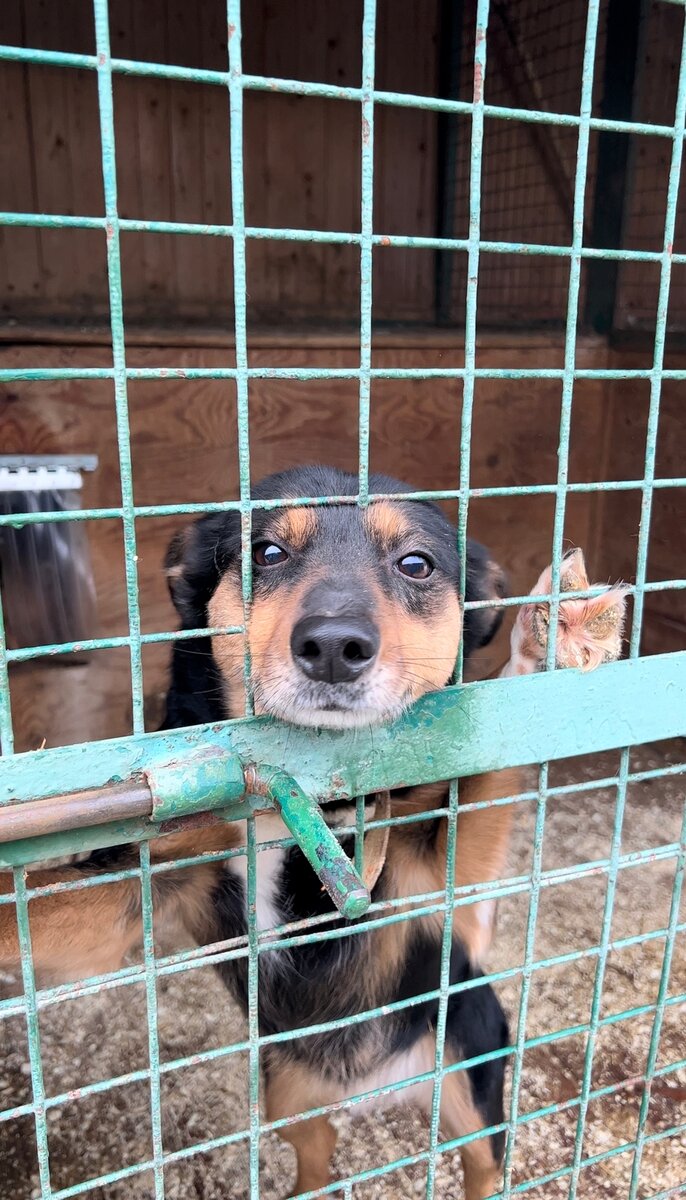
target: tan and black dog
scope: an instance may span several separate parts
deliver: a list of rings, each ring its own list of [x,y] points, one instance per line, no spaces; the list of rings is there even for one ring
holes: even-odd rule
[[[500,609],[470,609],[461,620],[455,531],[437,506],[424,502],[392,500],[361,509],[352,505],[257,510],[253,522],[254,591],[248,633],[256,711],[305,726],[353,729],[390,721],[426,692],[443,687],[450,679],[462,637],[465,657],[490,640],[500,623]],[[330,940],[260,954],[259,1030],[266,1035],[339,1019],[336,1029],[272,1044],[262,1054],[268,1120],[287,1117],[434,1071],[437,1002],[431,999],[369,1021],[344,1021],[366,1010],[434,991],[440,982],[441,912]],[[128,880],[31,901],[31,934],[37,969],[90,975],[116,968],[141,935],[138,883]],[[234,513],[205,516],[173,541],[166,563],[171,593],[184,628],[240,626],[242,619],[239,517]],[[493,928],[493,902],[484,901],[455,908],[450,980],[473,985],[450,996],[447,1015],[446,1064],[479,1057],[508,1046],[508,1025],[492,987],[478,982]],[[175,643],[165,728],[178,727],[243,715],[243,637],[223,636]],[[246,934],[246,859],[240,856],[153,876],[156,915],[174,911],[202,945]],[[446,821],[436,817],[392,828],[373,897],[376,902],[445,889]],[[257,918],[261,930],[333,911],[329,899],[299,849],[275,847],[258,853]],[[558,632],[558,664],[587,668],[619,655],[625,600],[620,587],[596,599],[563,601]],[[444,1076],[440,1121],[447,1136],[453,1139],[503,1122],[503,1057]],[[496,880],[505,870],[511,810],[501,806],[466,812],[459,819],[455,881],[460,886]],[[298,1153],[297,1193],[328,1184],[335,1134],[327,1118],[319,1115],[281,1128]],[[357,494],[357,478],[329,468],[309,467],[270,477],[254,491],[259,499]],[[547,604],[520,609],[504,674],[534,672],[545,659]],[[496,1132],[462,1147],[466,1200],[481,1200],[496,1190],[504,1138]],[[153,859],[162,861],[246,844],[243,823],[162,837],[151,844]],[[504,576],[481,546],[468,543],[467,600],[496,600],[505,594]],[[28,879],[33,886],[137,862],[135,847],[99,851],[77,867],[33,872]],[[505,771],[462,781],[459,801],[466,804],[516,793],[517,773]],[[393,815],[440,809],[447,804],[447,783],[396,791],[391,798]],[[430,1111],[432,1086],[429,1080],[374,1100],[374,1105],[412,1103]],[[18,963],[15,917],[4,906],[0,910],[0,965]],[[221,976],[241,1004],[247,1005],[246,959],[220,964]],[[582,555],[578,551],[563,565],[563,588],[587,587]],[[269,843],[287,834],[276,814],[258,819],[258,840]],[[340,803],[324,809],[331,824],[353,824],[354,804]],[[408,489],[393,479],[372,477],[373,492],[400,494]],[[550,590],[549,571],[538,580],[535,592]]]

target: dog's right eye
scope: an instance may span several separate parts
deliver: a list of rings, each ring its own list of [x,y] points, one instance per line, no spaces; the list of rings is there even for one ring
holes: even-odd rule
[[[264,542],[253,547],[253,562],[257,565],[263,567],[271,567],[280,564],[288,559],[288,554],[281,548],[274,544]]]

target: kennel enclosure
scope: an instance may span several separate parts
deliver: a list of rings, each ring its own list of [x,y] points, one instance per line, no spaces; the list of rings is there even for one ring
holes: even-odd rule
[[[682,893],[686,836],[623,855],[622,826],[628,787],[638,781],[629,747],[686,733],[683,423],[685,317],[682,166],[686,96],[683,5],[665,2],[389,4],[203,6],[138,6],[104,0],[50,9],[28,0],[2,12],[1,82],[10,133],[2,179],[2,450],[17,454],[98,454],[80,510],[25,514],[24,525],[81,520],[88,528],[102,636],[71,644],[16,644],[9,624],[0,659],[0,803],[15,823],[36,814],[32,837],[5,842],[23,952],[23,996],[0,1000],[0,1015],[25,1019],[32,1096],[3,1110],[2,1125],[33,1118],[40,1196],[65,1199],[147,1174],[158,1200],[170,1165],[208,1149],[208,1141],[168,1152],[162,1132],[161,1083],[183,1060],[160,1059],[156,993],[163,971],[193,971],[198,952],[184,951],[161,967],[155,953],[149,841],[160,823],[214,806],[248,820],[248,894],[254,900],[259,869],[254,816],[271,798],[251,791],[245,767],[271,763],[302,788],[301,822],[325,800],[542,761],[537,788],[515,799],[536,809],[531,871],[487,891],[493,900],[517,888],[529,898],[519,1008],[515,1015],[503,1197],[562,1180],[573,1198],[598,1160],[630,1156],[629,1200],[642,1197],[641,1163],[652,1141],[680,1138],[684,1124],[648,1131],[651,1085],[684,1063],[657,1064],[664,1013],[685,999],[669,990],[674,955],[683,951]],[[628,659],[588,677],[551,670],[533,679],[464,684],[425,700],[394,729],[348,739],[269,726],[257,718],[179,733],[154,734],[173,627],[159,564],[171,532],[197,512],[235,510],[242,516],[245,614],[250,600],[251,483],[270,470],[300,462],[306,456],[359,471],[359,505],[371,504],[370,468],[402,476],[457,517],[461,549],[469,529],[511,568],[513,608],[552,557],[551,616],[558,608],[560,559],[567,539],[587,547],[592,570],[631,580],[633,603]],[[578,1116],[571,1158],[533,1179],[514,1175],[518,1131],[542,1113],[519,1112],[531,979],[551,961],[535,956],[540,893],[558,879],[542,862],[551,762],[619,748],[619,769],[605,781],[616,797],[609,853],[558,872],[567,882],[595,870],[607,880],[579,1092],[564,1103]],[[137,1073],[150,1087],[151,1152],[143,1161],[55,1187],[51,1177],[48,1115],[74,1097],[45,1091],[41,1061],[40,1013],[76,995],[135,983],[145,986],[149,1060]],[[655,859],[674,863],[673,892],[663,946],[635,1138],[594,1156],[584,1153],[585,1120],[598,1091],[593,1074],[618,875]],[[86,983],[37,987],[31,961],[29,863],[126,841],[139,842],[144,962]],[[206,1058],[248,1053],[250,1086],[248,1127],[213,1139],[213,1149],[248,1143],[250,1199],[260,1195],[260,1034],[257,1018],[257,959],[266,947],[323,933],[284,929],[262,938],[252,915],[245,945],[213,952],[247,957],[251,982],[249,1032],[243,1043],[201,1052]],[[485,892],[449,887],[444,895],[417,896],[408,920],[434,906],[446,916],[439,1030],[447,1012],[450,914]],[[441,1141],[438,1114],[445,1067],[439,1050],[433,1074],[434,1109],[424,1151],[427,1197],[435,1194],[437,1162],[455,1146]],[[397,1169],[395,1162],[374,1165],[342,1182],[346,1194]],[[449,863],[459,834],[459,781],[446,811]],[[119,1088],[130,1072],[76,1088],[79,1098]],[[44,659],[72,651],[90,655],[88,665],[46,667]],[[86,788],[97,793],[77,822],[73,812]],[[652,1200],[686,1190],[680,1180],[650,1194]],[[564,1028],[547,1030],[541,1046],[565,1038]],[[398,919],[381,904],[366,919]]]

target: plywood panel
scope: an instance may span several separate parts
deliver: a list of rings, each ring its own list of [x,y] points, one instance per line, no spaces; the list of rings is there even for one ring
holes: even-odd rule
[[[618,381],[611,384],[607,449],[608,477],[642,480],[643,476],[649,391],[644,381]],[[650,582],[685,578],[686,548],[686,489],[655,490],[652,509],[647,577]],[[640,491],[626,493],[607,493],[599,507],[597,553],[600,561],[611,563],[613,572],[629,580],[634,578],[640,517]],[[686,649],[686,590],[668,590],[647,595],[645,600],[642,649],[645,654]],[[655,475],[662,478],[683,477],[686,458],[686,436],[683,414],[683,383],[666,381],[662,389]],[[643,367],[643,355],[628,351],[614,351],[611,356],[611,364],[621,369]],[[683,355],[669,355],[666,366],[683,370],[686,360]]]
[[[141,504],[224,499],[237,496],[235,389],[231,382],[176,380],[134,382],[129,389],[135,500]],[[5,450],[26,453],[98,453],[99,471],[85,478],[84,503],[93,507],[120,503],[112,386],[108,381],[89,383],[75,381],[11,385],[0,392],[1,438]],[[250,384],[252,477],[308,461],[324,461],[354,471],[357,459],[357,390],[354,381],[311,382],[263,380]],[[83,667],[34,666],[13,669],[13,692],[20,747],[36,746],[45,736],[51,744],[124,733],[130,720],[127,655],[99,652]],[[374,470],[395,474],[419,489],[457,486],[461,391],[454,381],[375,382],[372,399],[371,460]],[[517,396],[508,381],[483,381],[475,405],[472,478],[475,485],[549,481],[554,477],[559,398],[549,381],[522,388]],[[508,571],[514,591],[528,590],[549,558],[553,507],[549,497],[516,500],[473,500],[469,533],[485,543]],[[116,635],[127,632],[121,533],[118,521],[89,524],[101,635]],[[184,518],[148,518],[137,521],[141,612],[146,632],[174,627],[161,567],[166,544]],[[598,478],[603,408],[597,395],[579,395],[571,466],[572,478]],[[357,351],[343,346],[287,347],[283,345],[253,350],[253,363],[275,365],[351,366],[357,362]],[[94,365],[109,361],[107,348],[60,346],[0,348],[0,364]],[[128,350],[133,365],[225,365],[232,362],[231,351],[164,346]],[[463,350],[429,347],[417,338],[414,342],[376,350],[375,364],[398,366],[458,365]],[[528,341],[481,348],[483,361],[494,366],[555,365],[560,346]],[[566,532],[571,542],[589,543],[592,503],[583,496],[569,498]],[[152,711],[157,711],[165,679],[166,651],[146,650],[145,688]],[[584,366],[605,361],[603,348],[592,346],[580,353]],[[483,673],[505,652],[504,637],[480,666]]]
[[[218,223],[230,221],[228,96],[225,88],[121,75],[113,82],[120,210],[128,217]],[[249,224],[356,232],[360,222],[360,106],[354,102],[248,92],[245,97],[245,199]],[[18,69],[2,64],[3,112],[19,143],[18,174],[0,173],[0,207],[100,215],[103,209],[95,74],[35,66]],[[144,233],[122,238],[125,314],[129,325],[157,322],[230,326],[233,287],[229,246],[223,241]],[[250,72],[359,86],[361,76],[361,5],[307,0],[270,4],[245,5],[245,68]],[[359,251],[353,247],[261,241],[249,245],[248,309],[252,325],[294,320],[357,322],[359,311]],[[2,298],[5,313],[20,321],[104,322],[108,315],[103,239],[99,233],[12,232],[13,289]],[[569,242],[568,212],[548,177],[536,137],[549,137],[537,127],[490,120],[486,128],[482,196],[483,233],[489,237]],[[446,154],[435,113],[376,105],[374,224],[377,232],[432,236],[439,221],[438,158]],[[200,21],[195,8],[180,0],[112,0],[110,27],[114,53],[133,59],[226,69],[225,7],[217,0],[206,0]],[[376,71],[378,87],[429,95],[439,91],[440,6],[436,0],[382,0],[379,6]],[[487,325],[563,320],[566,305],[567,269],[563,258],[482,256],[478,320]],[[578,96],[585,5],[579,0],[565,0],[554,11],[528,3],[517,12],[518,31],[542,92],[541,106],[567,111]],[[434,315],[434,251],[375,250],[374,305],[378,321],[431,323]],[[23,26],[8,29],[8,40],[63,49],[93,50],[93,17],[89,5],[70,0],[58,6],[23,0]],[[466,235],[470,121],[456,122],[454,212],[447,234]],[[495,53],[498,43],[494,26],[487,85],[490,102],[512,104],[523,66]],[[469,98],[475,2],[465,3],[460,94]],[[574,136],[558,134],[553,155],[563,175],[573,173]],[[454,319],[463,319],[465,260],[453,259]]]

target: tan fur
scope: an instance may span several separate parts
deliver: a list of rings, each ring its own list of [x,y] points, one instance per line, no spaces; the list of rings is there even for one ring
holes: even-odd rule
[[[464,1070],[444,1075],[441,1096],[441,1125],[448,1138],[456,1138],[485,1129],[485,1123],[473,1102],[467,1075]],[[460,1150],[463,1168],[465,1200],[484,1200],[498,1191],[500,1169],[494,1159],[490,1137],[484,1137],[463,1146]]]
[[[458,599],[452,589],[447,589],[438,612],[429,617],[416,617],[395,605],[379,590],[376,595],[377,623],[382,637],[378,662],[396,676],[400,691],[400,684],[406,690],[410,699],[415,700],[429,691],[443,687],[451,675],[457,656],[461,633],[461,615]]]
[[[305,1067],[275,1056],[270,1062],[265,1092],[267,1121],[275,1121],[332,1102],[336,1097],[331,1085],[327,1088],[323,1080]],[[327,1116],[320,1116],[279,1128],[279,1135],[293,1146],[297,1155],[297,1176],[293,1190],[295,1194],[326,1186],[331,1181],[330,1164],[338,1137]]]
[[[245,697],[243,675],[245,648],[245,635],[231,634],[212,637],[212,648],[214,657],[223,677],[225,702],[230,716],[234,718],[245,715]],[[226,574],[221,579],[208,605],[208,621],[210,626],[215,628],[242,625],[244,617],[242,595],[240,582],[236,577]]]
[[[56,976],[62,981],[118,969],[127,953],[140,940],[140,920],[132,919],[127,915],[140,905],[139,881],[128,880],[84,890],[31,900],[29,904],[30,931],[34,962],[41,975]],[[15,910],[4,904],[0,909],[0,965],[7,968],[17,967],[21,961]],[[31,872],[28,877],[28,887],[46,886],[59,882],[83,878],[83,874],[76,869],[62,868]],[[7,895],[13,891],[12,875],[2,872],[0,876],[0,892]]]
[[[513,811],[513,805],[504,805],[460,814],[459,807],[517,794],[520,774],[515,770],[504,770],[462,780],[459,785],[455,877],[455,887],[461,887],[490,882],[502,877],[505,868]],[[394,895],[408,896],[445,890],[445,870],[447,843],[447,821],[442,819],[432,855],[418,855],[411,827],[392,829],[387,859]],[[481,962],[491,943],[493,924],[493,902],[474,902],[455,907],[453,921],[454,934],[462,941],[473,963]],[[448,785],[441,783],[414,789],[393,806],[394,814],[428,811],[440,806]],[[420,919],[439,937],[442,929],[443,914],[439,912]],[[394,944],[377,955],[379,962],[389,966],[399,951]],[[393,942],[400,939],[396,933]]]
[[[140,886],[137,878],[29,900],[29,919],[34,962],[42,975],[58,975],[62,981],[118,969],[126,956],[141,939]],[[156,916],[171,908],[191,933],[200,938],[206,935],[210,916],[209,899],[220,869],[219,864],[203,863],[156,877],[164,881],[159,888],[153,888]],[[157,863],[212,851],[229,849],[239,844],[238,825],[225,825],[220,827],[173,835],[151,841],[151,859]],[[6,904],[0,907],[0,966],[17,967],[20,957],[15,911]],[[66,867],[28,872],[27,883],[31,889],[84,878],[82,870]],[[14,889],[11,873],[1,872],[0,893],[9,894]],[[163,886],[172,879],[173,887]]]
[[[369,533],[382,547],[386,548],[396,545],[411,532],[412,528],[405,515],[396,504],[386,501],[379,501],[370,505],[364,514],[364,523]]]
[[[433,1071],[436,1057],[435,1033],[427,1033],[410,1051],[387,1060],[367,1075],[360,1075],[347,1086],[328,1080],[285,1054],[273,1051],[268,1060],[266,1098],[267,1120],[273,1121],[346,1100]],[[324,1187],[332,1181],[331,1160],[336,1142],[336,1135],[326,1115],[281,1127],[278,1134],[293,1145],[297,1153],[298,1169],[294,1193]],[[441,1125],[446,1137],[453,1138],[479,1132],[485,1128],[484,1122],[474,1104],[467,1075],[462,1070],[444,1076],[441,1098]],[[465,1200],[483,1200],[496,1190],[498,1169],[493,1157],[490,1138],[481,1138],[461,1148],[465,1185]],[[418,1103],[426,1115],[430,1115],[433,1091],[431,1082],[407,1086],[347,1109],[354,1116],[377,1108]]]
[[[316,535],[318,524],[317,515],[313,508],[292,508],[280,510],[271,527],[271,532],[276,539],[282,540],[291,548],[297,550],[303,550],[311,539]]]

